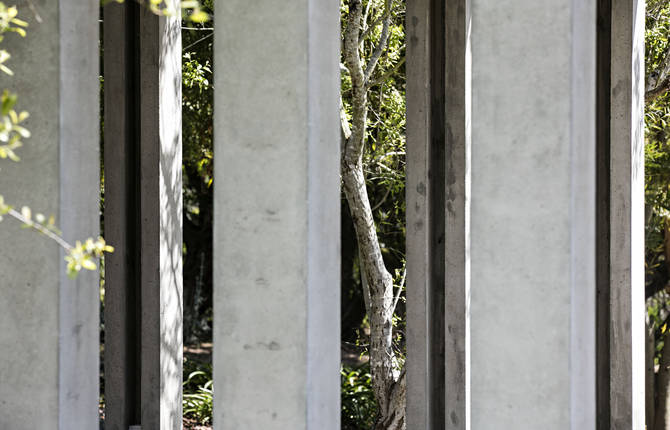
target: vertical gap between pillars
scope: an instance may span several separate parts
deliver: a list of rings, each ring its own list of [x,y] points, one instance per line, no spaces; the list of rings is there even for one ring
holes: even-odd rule
[[[611,68],[611,0],[598,0],[597,23],[597,90],[596,125],[597,141],[596,158],[597,162],[596,193],[596,280],[597,286],[596,319],[596,386],[597,430],[610,430],[610,280],[610,124],[611,110],[610,106]]]

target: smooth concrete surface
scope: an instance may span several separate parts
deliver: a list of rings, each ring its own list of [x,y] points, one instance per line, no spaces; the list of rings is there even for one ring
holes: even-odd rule
[[[106,7],[104,18],[105,40],[106,124],[105,161],[107,188],[106,226],[111,237],[119,241],[118,254],[111,258],[108,270],[106,321],[106,359],[108,403],[107,412],[108,428],[123,429],[135,424],[152,429],[180,429],[182,424],[182,255],[181,100],[181,32],[179,19],[157,17],[146,9],[130,3],[124,5],[112,4]]]
[[[20,16],[31,23],[25,40],[13,34],[7,36],[2,45],[13,54],[8,64],[15,72],[14,77],[0,76],[0,85],[19,94],[18,110],[29,110],[32,116],[25,122],[32,136],[19,151],[21,163],[13,163],[3,160],[0,164],[0,192],[11,205],[29,205],[35,213],[53,214],[68,241],[97,236],[99,232],[98,203],[99,188],[98,77],[98,3],[93,0],[33,1],[43,23],[37,23],[25,0],[17,3]],[[21,229],[18,223],[6,217],[0,225],[0,268],[2,272],[0,311],[0,421],[0,429],[90,429],[98,427],[98,340],[99,320],[98,277],[96,272],[82,273],[75,282],[65,276],[64,255],[56,244],[43,236]]]
[[[571,0],[558,0],[553,2],[472,0],[472,71],[471,296],[471,416],[473,429],[587,429],[595,427],[595,265],[592,257],[595,252],[595,6]]]
[[[610,419],[610,428],[643,430],[645,426],[645,356],[644,251],[644,58],[645,2],[641,0],[612,0],[611,47],[611,72],[610,177],[610,318],[609,343],[610,387],[609,397]]]
[[[217,4],[215,22],[215,205],[214,244],[214,424],[216,429],[291,429],[334,430],[340,428],[340,400],[339,234],[340,224],[339,157],[339,11],[337,2],[322,0],[255,1],[231,0]]]

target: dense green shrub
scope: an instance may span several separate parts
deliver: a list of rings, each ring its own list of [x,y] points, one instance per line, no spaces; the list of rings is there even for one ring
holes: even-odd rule
[[[370,429],[374,424],[377,412],[377,408],[371,383],[371,376],[369,366],[367,364],[357,368],[345,366],[341,367],[341,428],[344,430],[357,430]]]
[[[192,361],[186,360],[184,366],[184,374],[186,377],[183,383],[183,412],[184,416],[195,419],[202,424],[212,424],[213,392],[212,388],[213,382],[211,364],[202,364]]]

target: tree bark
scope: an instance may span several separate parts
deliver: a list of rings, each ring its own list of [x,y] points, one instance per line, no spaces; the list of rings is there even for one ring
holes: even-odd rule
[[[405,430],[405,390],[404,373],[400,373],[393,348],[392,337],[394,306],[394,290],[393,279],[385,265],[381,251],[366,185],[363,162],[367,123],[369,82],[379,59],[387,45],[391,16],[390,12],[391,0],[386,0],[381,36],[365,69],[360,54],[363,9],[362,0],[350,0],[343,47],[344,62],[352,80],[352,118],[350,127],[343,114],[343,147],[341,165],[343,187],[353,220],[358,240],[361,262],[369,290],[370,298],[369,318],[371,331],[369,353],[373,389],[378,407],[378,415],[375,430]]]

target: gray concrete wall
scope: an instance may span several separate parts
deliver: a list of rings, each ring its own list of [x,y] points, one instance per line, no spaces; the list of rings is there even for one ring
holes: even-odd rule
[[[33,133],[19,153],[22,159],[18,165],[2,160],[0,179],[0,192],[10,204],[30,206],[36,212],[55,215],[66,239],[70,241],[98,235],[99,156],[98,151],[98,2],[62,0],[33,2],[43,21],[39,24],[23,0],[17,4],[23,18],[30,22],[27,38],[9,35],[3,43],[12,54],[11,66],[15,73],[14,77],[0,76],[1,87],[17,92],[21,98],[17,109],[30,110],[31,116],[25,125]],[[99,302],[97,272],[82,273],[75,282],[66,277],[62,252],[55,243],[32,232],[21,230],[18,223],[6,218],[0,226],[0,266],[2,273],[0,311],[0,406],[0,428],[23,429],[89,429],[97,427]]]
[[[595,425],[594,329],[595,267],[592,256],[595,252],[595,5],[565,0],[549,3],[532,1],[502,2],[472,0],[472,181],[471,232],[471,345],[472,429],[540,428],[544,429],[591,428]]]
[[[217,3],[215,22],[215,155],[214,294],[214,423],[217,429],[339,429],[339,288],[339,228],[340,221],[338,96],[339,4],[326,0],[255,1],[233,0]]]

